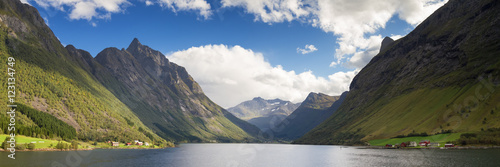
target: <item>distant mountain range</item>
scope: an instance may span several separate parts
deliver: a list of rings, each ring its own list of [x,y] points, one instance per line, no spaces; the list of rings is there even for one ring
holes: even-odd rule
[[[307,97],[295,111],[287,117],[279,124],[273,129],[271,129],[275,137],[282,139],[289,140],[293,140],[299,138],[312,129],[331,116],[343,102],[347,94],[347,91],[340,96],[329,96],[325,94],[319,93],[310,93]]]
[[[276,126],[278,124],[286,117],[292,113],[301,103],[296,104],[289,101],[284,101],[280,99],[267,100],[257,97],[251,100],[243,102],[234,107],[228,108],[228,111],[237,117],[241,119],[245,120],[254,125],[265,131],[272,127]]]
[[[451,0],[430,16],[405,37],[393,42],[385,40],[380,53],[372,59],[368,65],[361,70],[351,83],[349,93],[340,107],[332,116],[299,139],[293,142],[303,144],[363,144],[368,140],[394,137],[398,135],[405,135],[413,132],[420,133],[434,134],[451,130],[458,133],[471,132],[477,132],[491,128],[500,128],[500,86],[500,3],[496,0]]]
[[[71,45],[63,47],[34,7],[22,3],[17,0],[2,0],[0,4],[1,29],[0,34],[0,53],[2,62],[7,62],[7,58],[11,56],[16,59],[17,100],[19,104],[27,106],[28,110],[50,117],[54,117],[62,121],[61,127],[68,125],[76,130],[76,135],[67,138],[97,141],[111,140],[118,141],[135,140],[160,142],[164,139],[175,142],[245,142],[256,141],[255,137],[259,131],[257,127],[237,118],[210,100],[184,68],[169,61],[163,54],[140,43],[138,39],[134,39],[127,49],[106,48],[94,58],[86,51],[78,49]],[[18,129],[30,129],[18,133],[30,136],[36,133],[35,137],[54,137],[50,129],[36,129],[49,123],[41,121],[36,115],[19,114]],[[5,132],[8,118],[4,111],[0,116],[0,129]],[[6,83],[6,78],[2,77],[2,83]],[[4,88],[1,93],[7,94]],[[0,100],[5,104],[8,100]]]

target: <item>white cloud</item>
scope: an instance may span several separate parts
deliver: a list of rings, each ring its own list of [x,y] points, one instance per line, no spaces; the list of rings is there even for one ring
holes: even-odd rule
[[[34,0],[37,4],[45,8],[51,7],[61,11],[69,13],[69,18],[75,20],[84,19],[89,21],[95,18],[102,19],[109,19],[112,13],[118,13],[123,11],[126,7],[131,4],[126,0]]]
[[[339,72],[331,75],[326,78],[315,76],[312,71],[299,73],[284,70],[282,66],[273,66],[264,60],[262,53],[258,53],[240,46],[229,47],[225,45],[205,45],[207,46],[194,47],[184,50],[175,52],[167,56],[171,61],[185,67],[188,71],[201,86],[206,94],[213,100],[224,107],[231,107],[241,102],[252,98],[258,96],[265,98],[279,98],[296,102],[302,102],[310,92],[320,92],[332,95],[338,95],[347,90],[351,81],[357,73],[357,70],[346,72]]]
[[[306,54],[311,53],[318,50],[317,49],[314,45],[305,45],[305,48],[304,49],[298,48],[297,49],[297,53]]]
[[[415,26],[421,22],[439,7],[445,4],[449,0],[386,0],[382,1],[364,0],[258,0],[222,0],[221,2],[223,7],[241,7],[245,9],[247,13],[255,15],[255,20],[267,23],[288,22],[296,20],[309,23],[313,26],[321,29],[326,32],[330,32],[336,35],[339,47],[336,51],[335,56],[336,61],[332,62],[331,67],[340,64],[347,59],[350,65],[356,67],[365,66],[362,64],[367,62],[365,58],[373,57],[377,53],[372,50],[375,45],[373,40],[377,39],[379,44],[383,38],[372,38],[379,35],[374,33],[385,26],[392,16],[397,15],[406,22]],[[348,59],[346,56],[352,56]]]
[[[404,37],[403,35],[397,35],[391,34],[390,38],[396,41],[397,40]]]
[[[204,19],[208,19],[209,17],[212,13],[210,4],[204,0],[157,0],[160,5],[160,6],[168,8],[174,11],[174,12],[181,11],[197,11],[199,15],[204,17]]]
[[[20,0],[22,3],[30,5],[32,4],[29,4],[28,0]]]
[[[93,19],[111,19],[111,14],[123,12],[128,6],[133,5],[127,0],[33,0],[42,7],[47,8],[51,7],[61,11],[69,13],[69,18],[74,20],[78,20],[83,19],[90,21]],[[143,2],[145,2],[147,6],[151,5],[158,4],[163,7],[169,8],[175,12],[180,11],[194,11],[198,12],[200,16],[202,16],[206,19],[212,14],[210,6],[205,0],[159,0],[155,1],[147,0]],[[27,3],[28,0],[23,0]]]
[[[50,26],[49,23],[49,19],[48,21],[47,17],[43,17],[43,19],[46,25],[49,26]]]
[[[381,46],[381,42],[383,39],[381,35],[376,35],[378,36],[372,36],[366,39],[360,40],[357,46],[359,48],[358,51],[353,54],[348,60],[346,64],[347,67],[355,68],[357,69],[361,69],[367,64],[368,64],[371,59],[377,54],[378,54]]]
[[[255,14],[256,20],[260,20],[267,23],[279,22],[288,21],[292,21],[306,16],[310,14],[308,8],[302,0],[221,0],[222,7],[244,7],[248,13]]]
[[[401,3],[398,9],[397,13],[399,14],[399,18],[400,18],[413,25],[418,25],[436,10],[445,4],[448,0],[413,0],[402,3]]]

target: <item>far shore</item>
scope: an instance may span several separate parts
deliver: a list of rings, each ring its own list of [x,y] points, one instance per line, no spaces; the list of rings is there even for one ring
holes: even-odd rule
[[[365,147],[360,147],[360,149],[500,149],[500,146],[464,146],[446,147],[402,147],[398,148],[381,146],[363,146]]]
[[[500,149],[500,146],[466,146],[444,147],[402,147],[398,148],[381,146],[344,146],[347,147],[356,147],[359,149],[405,149],[409,150],[414,149],[441,149],[445,150],[447,149],[454,150],[475,149]],[[16,152],[43,152],[48,151],[46,152],[57,151],[86,151],[100,149],[129,149],[134,150],[151,149],[155,149],[174,148],[172,147],[165,147],[161,148],[159,147],[155,148],[139,147],[93,147],[91,148],[80,148],[76,150],[74,149],[63,149],[47,148],[43,148],[31,150],[27,149],[23,150],[16,150]],[[0,152],[4,152],[6,150],[4,150],[0,148]],[[340,146],[342,145],[337,145]]]

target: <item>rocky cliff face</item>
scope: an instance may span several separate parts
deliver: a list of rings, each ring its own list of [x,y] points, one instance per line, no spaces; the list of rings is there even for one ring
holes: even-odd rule
[[[489,86],[499,84],[500,40],[500,6],[498,1],[490,0],[451,0],[423,22],[413,31],[405,37],[394,42],[371,60],[369,64],[354,78],[350,86],[350,92],[345,101],[336,113],[325,122],[296,142],[299,143],[328,144],[338,144],[355,143],[360,140],[366,141],[372,139],[393,137],[399,134],[406,134],[412,131],[425,132],[432,134],[444,130],[465,131],[476,131],[482,128],[495,127],[500,126],[492,122],[483,124],[477,121],[484,118],[489,112],[498,108],[494,102],[498,97],[498,93],[491,88],[487,98],[477,96],[478,101],[467,103],[468,99],[476,97],[474,90],[477,94],[486,93],[482,86],[478,86],[483,82],[482,77],[488,77]],[[498,120],[498,115],[491,115],[493,119]],[[454,122],[449,118],[454,118]]]
[[[111,73],[111,75],[121,84],[108,84],[104,81],[105,86],[112,90],[112,92],[133,110],[139,117],[144,122],[159,133],[163,137],[178,140],[185,140],[202,142],[216,140],[222,141],[231,140],[249,140],[252,138],[250,134],[254,134],[259,130],[249,125],[244,125],[243,121],[232,118],[228,121],[226,117],[227,112],[205,96],[201,88],[187,72],[185,68],[171,62],[161,53],[146,46],[141,44],[138,39],[134,39],[127,49],[108,48],[99,53],[94,59]],[[243,130],[235,124],[242,124],[245,129]]]

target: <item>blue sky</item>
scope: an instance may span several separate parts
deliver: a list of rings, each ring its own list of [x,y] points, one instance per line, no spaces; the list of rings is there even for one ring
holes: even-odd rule
[[[225,107],[233,106],[242,101],[258,96],[266,98],[280,98],[297,102],[302,101],[309,92],[319,92],[336,95],[348,90],[348,85],[354,76],[377,52],[383,37],[388,36],[398,38],[407,34],[424,19],[447,1],[437,0],[411,0],[404,2],[389,0],[374,4],[368,0],[361,0],[359,5],[347,0],[328,1],[322,0],[303,1],[299,0],[270,1],[260,0],[162,0],[154,1],[136,0],[111,0],[106,2],[94,0],[43,0],[33,1],[27,0],[29,4],[37,8],[49,26],[64,45],[69,44],[88,51],[94,56],[107,47],[126,48],[133,38],[138,38],[142,43],[162,52],[174,62],[186,67],[188,71],[200,84],[210,98]],[[298,49],[305,49],[305,45],[313,45],[315,49],[303,55]],[[217,59],[233,61],[216,64],[211,64],[206,60]],[[248,66],[246,72],[236,68]],[[290,82],[276,81],[277,77]],[[240,58],[232,60],[230,56]],[[249,58],[245,63],[240,61]],[[249,76],[242,79],[242,75]],[[270,79],[263,76],[274,77]],[[244,89],[253,91],[240,91]]]

